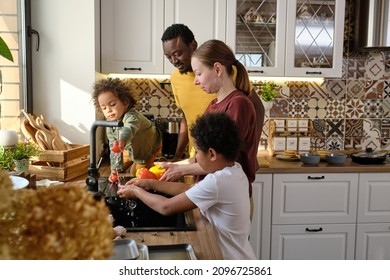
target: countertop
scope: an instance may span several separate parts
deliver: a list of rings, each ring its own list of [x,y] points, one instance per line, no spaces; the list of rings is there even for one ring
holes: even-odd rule
[[[353,162],[349,156],[344,164],[345,165],[329,165],[326,161],[322,161],[317,165],[312,166],[303,164],[300,160],[288,161],[279,159],[274,156],[260,155],[258,157],[258,162],[260,163],[260,167],[256,172],[260,174],[295,173],[379,173],[390,172],[390,162],[388,157],[385,163],[376,165],[372,164],[368,165],[364,165]]]

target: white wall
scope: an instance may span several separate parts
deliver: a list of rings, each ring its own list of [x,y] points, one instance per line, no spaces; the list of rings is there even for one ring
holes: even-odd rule
[[[91,93],[98,61],[94,42],[98,40],[95,34],[95,11],[98,7],[98,0],[32,0],[32,27],[40,33],[41,40],[39,52],[33,51],[33,113],[38,115],[42,114],[48,123],[55,124],[64,139],[72,143],[89,144],[89,133],[91,125],[95,119],[95,110],[91,101]],[[32,44],[35,48],[35,35]]]

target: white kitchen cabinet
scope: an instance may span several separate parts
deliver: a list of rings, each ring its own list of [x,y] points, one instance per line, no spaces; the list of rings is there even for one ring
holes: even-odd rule
[[[357,202],[358,180],[358,174],[354,173],[346,174],[342,173],[304,174],[274,174],[273,178],[271,259],[353,259],[355,252],[355,237]]]
[[[252,194],[254,201],[254,210],[251,230],[250,239],[250,243],[256,255],[257,259],[261,259],[266,260],[270,259],[271,227],[271,206],[272,184],[272,174],[257,174],[255,182],[252,185]]]
[[[160,39],[164,29],[164,1],[158,0],[101,0],[101,65],[103,73],[156,74],[161,74],[163,71],[163,53]]]
[[[199,46],[206,41],[212,39],[216,39],[224,41],[226,40],[226,28],[227,0],[199,0],[195,1],[191,0],[165,0],[166,5],[165,12],[165,28],[175,23],[182,23],[188,26],[192,31]],[[164,57],[164,74],[169,74],[174,70],[174,66],[166,59]],[[159,39],[161,38],[162,34],[161,32]]]
[[[246,66],[250,75],[263,76],[340,77],[342,73],[343,42],[344,26],[345,0],[331,1],[321,0],[315,1],[293,0],[228,0],[227,42],[233,49],[238,60]],[[252,17],[248,16],[252,13]]]
[[[225,41],[226,33],[226,0],[200,0],[195,2],[190,0],[101,0],[101,55],[102,73],[152,74],[170,74],[174,68],[164,57],[162,46],[161,37],[165,29],[173,23],[182,23],[188,26],[193,32],[199,44],[213,38]]]
[[[299,225],[276,225],[272,226],[272,244],[271,259],[284,260],[349,260],[354,259],[355,233],[355,224],[303,224]]]
[[[390,174],[384,173],[361,173],[359,179],[359,194],[357,226],[356,259],[390,259]]]
[[[306,224],[311,223],[315,224],[322,223],[356,223],[357,192],[358,188],[358,173],[352,173],[348,174],[342,173],[323,173],[319,174],[311,173],[304,173],[300,174],[274,174],[273,191],[273,216],[272,220],[273,224]]]

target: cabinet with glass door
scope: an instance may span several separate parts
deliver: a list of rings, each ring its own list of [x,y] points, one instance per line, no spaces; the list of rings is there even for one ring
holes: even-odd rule
[[[233,48],[238,60],[245,65],[250,75],[259,76],[268,76],[337,77],[341,76],[345,0],[329,1],[321,0],[232,0],[227,3],[234,7],[228,8],[228,22],[227,35],[227,43]]]

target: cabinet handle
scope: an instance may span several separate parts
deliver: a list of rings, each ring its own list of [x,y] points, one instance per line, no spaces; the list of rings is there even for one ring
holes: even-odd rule
[[[130,70],[136,70],[140,71],[143,69],[139,68],[135,68],[129,67],[131,68],[125,67],[124,69],[125,71]]]
[[[325,179],[325,176],[316,177],[308,176],[308,179],[311,180],[318,180]]]
[[[319,74],[319,75],[323,73],[320,71],[306,71],[306,74]]]
[[[316,229],[312,229],[306,228],[305,230],[308,232],[321,232],[323,230],[321,226],[320,228]]]
[[[264,71],[262,70],[249,70],[246,72],[251,73],[264,73]]]

